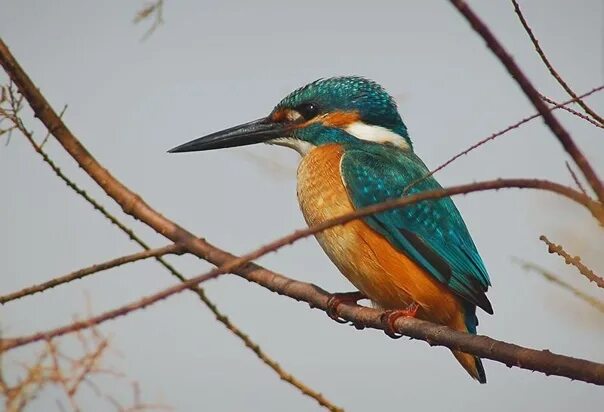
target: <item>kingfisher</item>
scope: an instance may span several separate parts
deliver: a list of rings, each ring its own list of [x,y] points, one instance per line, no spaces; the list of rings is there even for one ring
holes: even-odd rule
[[[171,149],[170,153],[202,151],[262,143],[284,146],[295,150],[302,156],[297,171],[297,196],[301,210],[308,225],[312,226],[370,205],[420,192],[441,189],[440,185],[420,158],[415,154],[408,130],[399,113],[394,99],[376,82],[356,76],[319,79],[290,93],[266,117],[207,135]],[[385,311],[385,332],[394,337],[394,320],[401,316],[412,316],[447,326],[458,331],[475,334],[478,322],[476,307],[493,314],[492,306],[485,293],[490,285],[489,275],[460,213],[450,197],[429,200],[386,211],[333,227],[315,235],[322,248],[342,274],[357,288],[357,292],[336,294],[330,300],[328,314],[337,318],[337,306],[344,301],[356,301],[366,298]],[[454,350],[453,355],[473,379],[486,384],[486,375],[480,357]]]

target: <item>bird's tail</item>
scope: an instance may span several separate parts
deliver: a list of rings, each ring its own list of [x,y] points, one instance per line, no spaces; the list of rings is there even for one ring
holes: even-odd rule
[[[473,378],[482,384],[487,383],[486,374],[481,359],[473,355],[457,351],[452,351],[456,359]],[[457,330],[473,334],[476,334],[476,328],[478,321],[475,313],[476,307],[472,305],[467,304],[463,306],[466,313],[460,314],[459,319],[449,326]]]
[[[474,379],[482,384],[487,383],[485,371],[481,359],[473,355],[468,354],[463,352],[456,351],[452,351],[454,356],[458,361]]]

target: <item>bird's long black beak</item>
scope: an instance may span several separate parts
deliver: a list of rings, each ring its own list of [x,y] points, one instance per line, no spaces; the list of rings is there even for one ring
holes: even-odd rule
[[[286,136],[287,124],[273,121],[270,117],[266,117],[204,136],[178,146],[169,150],[170,153],[201,151],[233,147],[248,145],[264,142],[276,138]]]

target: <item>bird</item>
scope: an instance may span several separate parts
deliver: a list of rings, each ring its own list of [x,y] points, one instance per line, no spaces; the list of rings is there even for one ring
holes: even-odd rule
[[[395,100],[378,83],[361,76],[339,76],[319,79],[293,91],[280,101],[268,116],[198,138],[171,149],[169,153],[194,152],[263,143],[287,147],[295,150],[302,156],[297,171],[297,196],[302,213],[308,225],[312,226],[370,205],[407,195],[442,188],[424,163],[416,154],[406,125],[399,113]],[[371,215],[326,230],[315,235],[320,246],[339,270],[359,291],[334,294],[328,305],[332,318],[340,303],[366,298],[385,311],[385,332],[395,338],[393,323],[399,316],[411,316],[443,325],[458,331],[475,334],[478,323],[476,307],[492,315],[493,308],[486,294],[491,282],[482,259],[459,211],[450,197],[416,203]],[[473,379],[486,384],[486,374],[480,357],[452,349],[454,356]]]

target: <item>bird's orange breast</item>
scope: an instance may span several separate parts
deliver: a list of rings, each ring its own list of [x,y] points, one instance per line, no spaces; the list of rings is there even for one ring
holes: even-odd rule
[[[362,292],[381,307],[387,309],[403,308],[412,302],[418,303],[420,307],[419,316],[443,324],[447,324],[461,330],[463,323],[461,306],[455,296],[444,286],[404,254],[393,247],[385,237],[375,231],[362,220],[356,220],[343,225],[334,227],[316,235],[317,239],[326,253],[342,273]],[[335,143],[314,148],[302,160],[298,169],[298,183],[297,190],[299,203],[307,223],[311,226],[354,210],[341,176],[340,163],[343,153],[343,148]]]

